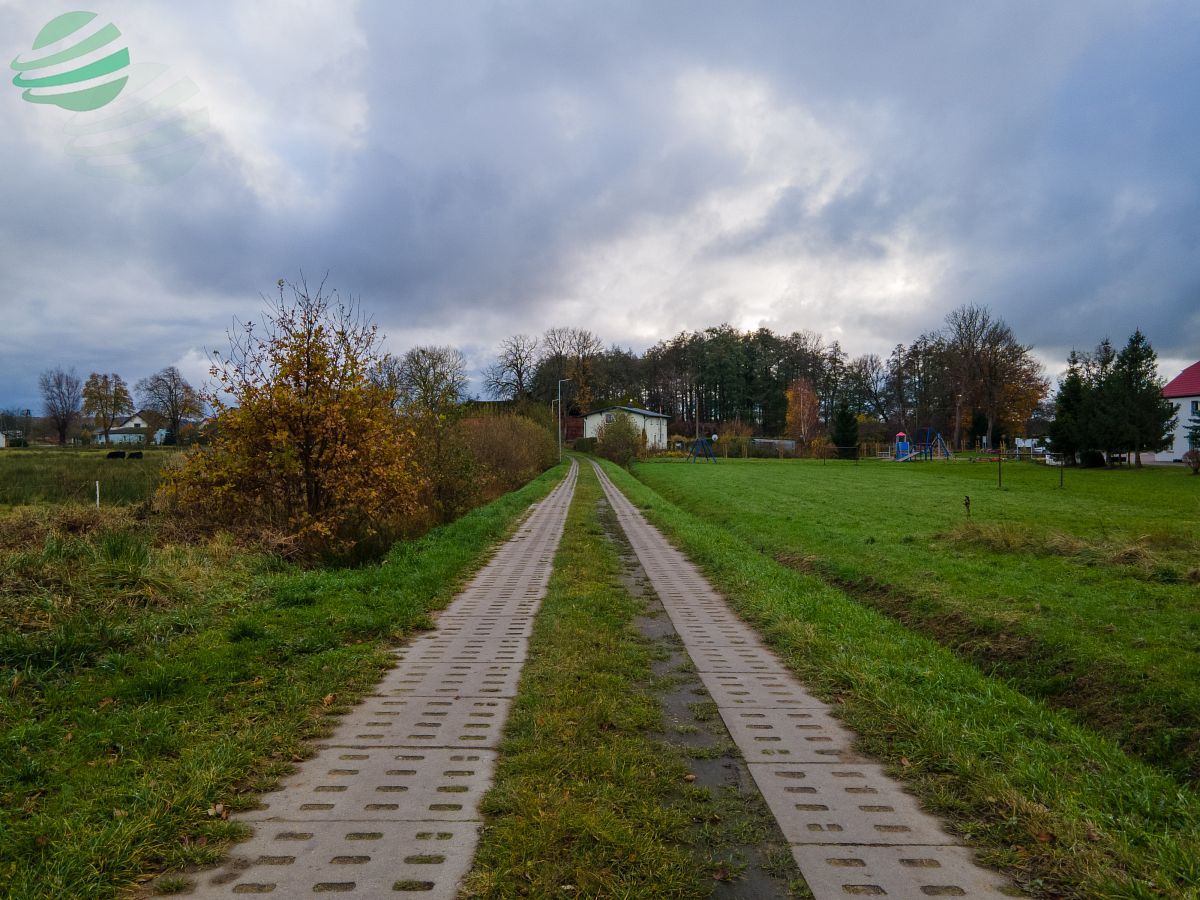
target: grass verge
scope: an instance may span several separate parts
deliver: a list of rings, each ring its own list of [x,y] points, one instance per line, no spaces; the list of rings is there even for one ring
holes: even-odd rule
[[[429,622],[428,611],[440,608],[534,499],[544,496],[561,477],[562,467],[414,542],[398,545],[377,567],[297,573],[272,571],[263,560],[231,550],[161,547],[107,520],[85,534],[46,534],[40,548],[0,551],[1,585],[17,572],[21,594],[3,598],[13,609],[37,606],[37,614],[4,623],[0,635],[0,876],[9,898],[101,898],[115,895],[150,873],[215,862],[239,827],[223,819],[228,811],[247,804],[308,753],[304,741],[328,730],[324,713],[346,707],[372,686],[388,664],[388,644]]]
[[[1058,489],[1058,470],[1028,463],[1004,466],[1004,490],[997,490],[995,466],[964,464],[820,463],[734,460],[704,469],[670,464],[638,465],[637,477],[675,504],[732,532],[774,559],[822,577],[854,597],[951,648],[961,657],[1031,697],[1047,701],[1142,758],[1195,785],[1200,784],[1200,567],[1200,485],[1181,469],[1068,470],[1064,489]],[[973,501],[969,519],[962,503],[968,494]]]
[[[743,866],[735,847],[753,827],[746,814],[718,792],[692,785],[686,751],[651,736],[665,729],[651,665],[657,649],[633,624],[646,607],[623,586],[617,550],[600,519],[602,496],[596,477],[584,463],[546,598],[535,625],[528,660],[505,735],[496,783],[483,802],[488,821],[466,890],[471,897],[612,897],[669,898],[709,897],[716,881],[734,878]]]
[[[931,810],[946,817],[981,850],[984,861],[1011,872],[1035,896],[1089,898],[1195,897],[1200,889],[1200,797],[1169,776],[1125,754],[1114,743],[1079,726],[1063,715],[983,674],[945,648],[852,599],[819,578],[774,562],[723,526],[697,519],[617,467],[605,464],[611,478],[708,575],[816,694],[834,704],[840,717],[860,735],[860,748],[886,761]]]

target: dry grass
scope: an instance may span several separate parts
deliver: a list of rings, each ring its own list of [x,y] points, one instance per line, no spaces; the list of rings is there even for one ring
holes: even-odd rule
[[[1158,580],[1200,582],[1200,568],[1175,566],[1167,556],[1172,553],[1200,553],[1200,543],[1175,536],[1168,538],[1146,534],[1130,539],[1115,541],[1090,541],[1059,531],[1009,523],[982,523],[968,522],[952,530],[936,534],[935,538],[951,545],[965,545],[998,553],[1069,557],[1085,565],[1100,566],[1133,567]]]

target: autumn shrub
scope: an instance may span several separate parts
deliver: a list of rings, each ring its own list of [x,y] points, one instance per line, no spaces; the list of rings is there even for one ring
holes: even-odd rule
[[[595,451],[596,441],[596,437],[583,437],[575,440],[573,447],[576,451],[586,453],[592,453]]]
[[[724,423],[718,436],[718,450],[723,457],[734,457],[747,458],[750,454],[751,439],[753,434],[753,429],[748,425],[737,420]]]
[[[1184,454],[1182,459],[1184,463],[1190,467],[1193,475],[1200,475],[1200,450],[1195,449],[1191,449]]]
[[[274,536],[281,552],[304,557],[364,555],[387,546],[395,538],[422,530],[426,523],[420,500],[424,480],[414,459],[414,436],[406,420],[393,410],[394,393],[374,376],[384,360],[376,327],[366,322],[353,304],[346,305],[318,290],[311,296],[306,285],[292,286],[293,299],[286,301],[282,281],[278,301],[268,310],[262,330],[250,323],[231,335],[229,355],[214,354],[211,373],[217,385],[208,398],[216,412],[216,432],[209,446],[192,451],[182,466],[165,474],[159,500],[177,513],[239,532]]]
[[[645,444],[644,435],[631,418],[623,413],[618,412],[613,415],[613,420],[601,426],[597,435],[595,454],[628,468],[644,450]]]
[[[477,465],[477,475],[485,498],[490,498],[520,487],[554,464],[557,458],[557,449],[554,438],[543,426],[522,416],[510,415],[497,415],[464,419],[459,426],[459,438],[469,450]]]

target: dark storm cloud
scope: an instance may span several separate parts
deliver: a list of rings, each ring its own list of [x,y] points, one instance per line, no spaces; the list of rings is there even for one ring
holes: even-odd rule
[[[880,351],[929,327],[962,301],[988,303],[1049,358],[1141,326],[1166,358],[1200,357],[1200,115],[1200,20],[1192,8],[1161,4],[644,4],[329,4],[298,14],[291,5],[221,6],[192,11],[131,2],[104,9],[135,40],[189,72],[205,93],[214,114],[208,154],[194,172],[149,189],[85,178],[71,169],[49,111],[23,104],[14,88],[0,98],[4,218],[0,221],[1,403],[32,403],[37,370],[56,363],[121,371],[131,379],[218,345],[232,314],[253,317],[277,278],[332,271],[331,283],[360,297],[400,348],[413,341],[453,341],[480,360],[505,333],[566,323],[590,326],[608,340],[639,345],[674,331],[729,321],[835,332],[849,352]],[[0,4],[0,34],[10,59],[24,50],[43,15],[41,4]]]

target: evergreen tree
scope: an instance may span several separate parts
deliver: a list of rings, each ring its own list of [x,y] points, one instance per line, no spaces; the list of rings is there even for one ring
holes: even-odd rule
[[[1163,396],[1164,381],[1157,374],[1157,354],[1140,330],[1135,331],[1116,358],[1113,372],[1116,389],[1120,394],[1122,417],[1118,431],[1122,449],[1134,451],[1137,467],[1141,466],[1141,452],[1157,452],[1165,449],[1172,443],[1172,432],[1177,421],[1174,404]]]
[[[1054,418],[1049,427],[1050,450],[1061,458],[1063,464],[1075,464],[1078,454],[1087,448],[1083,417],[1086,386],[1081,369],[1081,357],[1073,349],[1069,358],[1067,372],[1060,384],[1054,403]]]
[[[844,398],[836,405],[832,419],[831,437],[834,444],[838,449],[838,455],[844,458],[853,458],[857,451],[859,436],[859,425],[857,416]]]
[[[1081,434],[1086,450],[1102,453],[1104,464],[1129,444],[1128,424],[1129,416],[1126,407],[1126,395],[1122,390],[1115,372],[1116,353],[1109,339],[1104,338],[1093,353],[1085,359],[1083,368],[1085,388],[1081,411]]]
[[[1193,475],[1200,475],[1200,411],[1196,411],[1191,418],[1186,429],[1188,448],[1183,457],[1183,461],[1190,466]]]

